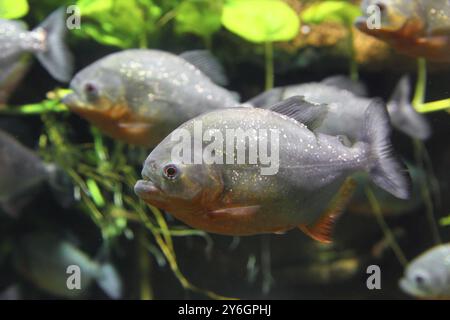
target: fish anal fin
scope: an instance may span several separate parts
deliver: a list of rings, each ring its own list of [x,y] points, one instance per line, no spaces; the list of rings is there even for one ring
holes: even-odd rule
[[[332,229],[335,222],[335,217],[331,216],[327,216],[322,218],[321,218],[319,222],[312,226],[302,225],[298,226],[300,230],[313,239],[322,243],[332,243]]]
[[[356,187],[356,182],[352,178],[348,178],[341,187],[338,192],[336,196],[332,200],[328,209],[316,223],[312,225],[299,225],[299,229],[309,236],[313,239],[323,243],[332,243],[332,234],[333,228],[338,218],[342,213],[345,209],[351,199],[351,198]]]

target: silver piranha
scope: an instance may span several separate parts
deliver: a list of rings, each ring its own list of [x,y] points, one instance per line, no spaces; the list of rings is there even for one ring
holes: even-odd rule
[[[77,298],[85,296],[88,290],[92,285],[96,281],[101,288],[113,299],[119,299],[122,294],[122,282],[115,268],[110,264],[101,264],[90,257],[71,243],[60,238],[54,234],[46,233],[34,233],[21,238],[14,253],[14,263],[19,272],[30,281],[39,288],[49,293],[60,297],[71,298]],[[68,279],[72,273],[75,275],[75,269],[68,273],[68,267],[73,266],[79,267],[79,276],[80,284],[79,289],[68,288]]]
[[[323,120],[323,109],[307,102],[302,97],[293,97],[275,105],[269,110],[254,108],[234,108],[210,112],[187,122],[161,142],[150,154],[146,160],[142,172],[143,179],[135,184],[135,192],[147,203],[162,208],[189,225],[206,231],[229,235],[249,235],[262,233],[281,232],[297,227],[313,238],[325,242],[330,242],[330,223],[347,204],[353,185],[348,178],[354,173],[360,171],[368,172],[376,184],[398,197],[407,198],[409,194],[408,182],[403,173],[402,166],[391,155],[389,120],[383,105],[376,101],[366,108],[364,122],[365,134],[351,147],[344,145],[339,137],[314,132],[310,130]],[[183,133],[182,145],[198,144],[198,127],[200,123],[207,138],[200,143],[202,150],[194,149],[194,163],[173,158],[173,153],[178,154],[181,139],[177,135]],[[272,167],[275,162],[277,169],[268,173],[263,171]],[[195,159],[203,156],[209,160],[198,163]],[[248,154],[247,162],[241,159]]]
[[[56,182],[57,178],[57,170],[54,165],[46,164],[31,150],[21,144],[6,132],[0,130],[0,205],[2,209],[12,216],[16,216],[18,212],[32,197],[37,187],[47,181],[51,183]]]
[[[238,105],[235,95],[214,83],[223,85],[227,82],[220,64],[206,51],[193,51],[177,56],[167,52],[156,50],[143,50],[134,49],[112,54],[90,65],[76,75],[69,86],[75,92],[64,97],[64,102],[75,112],[89,121],[111,137],[134,144],[153,147],[178,126],[184,122],[204,112],[226,107],[233,107]]]
[[[419,298],[432,299],[450,299],[450,244],[439,245],[425,252],[413,260],[407,267],[404,276],[400,281],[400,288],[406,293]]]
[[[322,83],[308,83],[277,88],[268,91],[250,100],[248,104],[258,107],[265,107],[282,100],[297,95],[304,96],[307,101],[325,106],[327,110],[327,114],[322,124],[315,131],[333,135],[344,135],[354,141],[358,141],[363,133],[362,126],[365,110],[372,100],[363,96],[368,92],[361,84],[352,82],[348,79],[344,77],[333,77],[325,79]],[[414,138],[423,140],[428,138],[432,132],[424,116],[415,111],[410,102],[410,95],[411,91],[408,77],[403,77],[399,82],[390,100],[387,104],[390,119],[395,128]]]
[[[65,10],[62,8],[52,13],[41,25],[31,31],[28,31],[25,24],[20,21],[0,19],[0,104],[4,104],[11,92],[16,86],[23,76],[27,69],[28,63],[28,59],[23,56],[30,53],[35,55],[40,62],[53,77],[59,81],[66,82],[70,80],[73,69],[73,59],[68,49],[64,43],[64,39],[67,30],[65,22]]]

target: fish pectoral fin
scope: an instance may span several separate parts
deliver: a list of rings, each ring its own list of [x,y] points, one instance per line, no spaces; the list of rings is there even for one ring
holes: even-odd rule
[[[284,100],[272,106],[270,110],[289,117],[292,118],[305,125],[311,130],[315,129],[321,125],[327,114],[327,109],[325,105],[311,103],[305,100],[305,97],[301,96],[295,96]]]
[[[181,54],[180,57],[196,67],[208,77],[215,83],[221,86],[225,86],[229,84],[223,67],[216,57],[213,56],[209,51],[205,50],[191,50],[193,51],[188,51]]]
[[[214,211],[210,211],[207,213],[208,217],[213,218],[249,218],[256,214],[260,209],[260,206],[256,205],[254,206],[238,207],[234,207],[215,210]]]
[[[348,204],[351,198],[356,187],[356,182],[352,178],[348,178],[339,190],[337,194],[332,201],[328,209],[322,216],[316,224],[312,225],[299,225],[299,229],[309,236],[313,239],[323,243],[332,243],[332,234],[333,228],[337,219],[342,213]]]

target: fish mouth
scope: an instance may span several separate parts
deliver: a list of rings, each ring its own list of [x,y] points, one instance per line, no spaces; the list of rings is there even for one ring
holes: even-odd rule
[[[154,200],[157,195],[161,194],[161,190],[154,185],[154,183],[149,180],[140,180],[135,184],[134,189],[135,193],[142,199],[145,201],[149,201]]]
[[[76,93],[69,93],[61,99],[61,102],[67,106],[71,109],[77,109],[86,108],[86,105],[81,101]]]
[[[425,296],[424,293],[419,290],[408,281],[407,279],[403,278],[399,280],[399,287],[406,293],[413,296],[419,297],[423,297]]]

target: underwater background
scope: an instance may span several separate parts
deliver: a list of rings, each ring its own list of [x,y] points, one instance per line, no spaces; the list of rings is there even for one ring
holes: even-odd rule
[[[355,201],[338,220],[330,244],[317,243],[295,229],[282,235],[274,234],[239,237],[217,235],[190,228],[169,215],[142,202],[132,191],[150,149],[126,144],[103,135],[97,128],[70,111],[60,101],[69,85],[56,81],[37,60],[33,59],[32,65],[0,112],[0,128],[37,154],[46,163],[55,164],[60,172],[57,190],[48,182],[15,194],[13,203],[20,207],[11,214],[0,208],[0,294],[3,299],[54,299],[67,298],[90,299],[203,299],[208,298],[279,299],[410,299],[398,286],[408,262],[431,247],[450,240],[450,201],[449,196],[450,132],[448,106],[435,111],[422,109],[432,130],[431,137],[422,142],[395,130],[392,135],[393,146],[400,157],[423,174],[411,199],[402,201],[387,197],[370,202],[363,191],[355,195]],[[406,74],[410,75],[412,91],[426,85],[426,101],[432,101],[450,98],[450,64],[428,61],[425,82],[418,75],[417,58],[400,54],[387,43],[363,33],[352,25],[361,14],[360,1],[268,0],[89,0],[69,1],[47,0],[0,1],[0,19],[22,19],[32,30],[58,8],[76,5],[81,13],[81,28],[69,30],[65,40],[74,58],[76,72],[109,54],[131,48],[159,49],[177,54],[190,50],[207,49],[222,63],[229,80],[228,90],[238,93],[242,103],[273,87],[319,81],[334,75],[347,75],[362,82],[368,89],[368,97],[380,97],[388,101],[399,79]],[[66,294],[65,287],[67,261],[86,266],[92,273],[82,290]],[[382,273],[381,290],[368,290],[367,283],[369,265],[378,265]],[[17,181],[30,179],[19,170],[13,173]],[[16,162],[36,161],[19,154]],[[106,284],[101,269],[114,279]],[[241,8],[235,2],[247,2]]]

